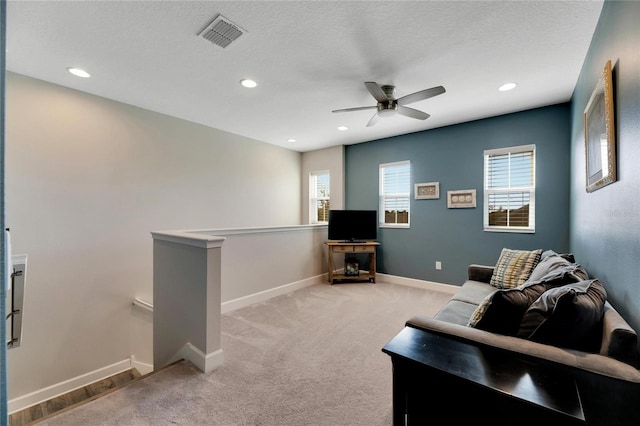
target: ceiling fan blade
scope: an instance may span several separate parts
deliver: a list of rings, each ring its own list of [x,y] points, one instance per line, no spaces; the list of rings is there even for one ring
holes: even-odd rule
[[[341,112],[359,111],[362,110],[376,109],[378,107],[374,106],[363,106],[365,107],[360,107],[341,109],[331,111],[334,113]]]
[[[366,126],[366,127],[370,127],[374,125],[378,122],[379,118],[379,116],[377,112],[376,114],[374,114],[368,122]]]
[[[430,117],[430,115],[421,111],[411,108],[403,106],[398,106],[397,113],[408,117],[417,119],[424,120]]]
[[[396,100],[398,105],[405,105],[411,103],[417,102],[423,100],[445,93],[445,88],[442,86],[438,86],[416,92],[402,97]]]
[[[379,102],[386,102],[390,101],[390,100],[385,93],[381,88],[376,82],[365,82],[364,84],[371,95]]]

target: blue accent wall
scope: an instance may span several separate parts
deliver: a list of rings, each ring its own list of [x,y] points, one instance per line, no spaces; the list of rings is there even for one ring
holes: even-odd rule
[[[565,253],[569,247],[570,116],[570,105],[566,103],[410,134],[347,146],[345,150],[345,188],[347,209],[378,209],[378,172],[380,163],[410,160],[412,169],[410,229],[379,228],[378,240],[381,244],[378,252],[377,269],[382,273],[429,281],[461,285],[466,278],[468,264],[474,263],[494,265],[504,247],[515,249],[550,249]],[[527,144],[536,144],[536,233],[532,234],[483,232],[483,150]],[[465,209],[447,209],[446,191],[476,189],[478,207]],[[440,198],[435,200],[414,200],[413,183],[440,182]],[[435,261],[442,261],[442,270],[435,270]],[[378,125],[385,126],[382,120]]]
[[[606,1],[573,95],[571,105],[571,144],[572,152],[570,248],[592,277],[598,278],[606,288],[609,300],[636,331],[640,331],[640,1]],[[583,118],[584,109],[608,59],[612,62],[615,125],[616,129],[618,181],[591,193],[585,191],[585,164]]]

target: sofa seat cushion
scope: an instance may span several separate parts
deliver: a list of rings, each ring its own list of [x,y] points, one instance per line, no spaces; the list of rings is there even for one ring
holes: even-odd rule
[[[454,324],[466,325],[470,317],[477,307],[478,305],[458,300],[451,300],[433,317],[439,320]]]
[[[497,289],[489,285],[485,282],[472,281],[470,280],[464,283],[456,293],[452,296],[451,300],[456,300],[476,305],[478,305],[491,293]]]
[[[542,250],[540,249],[530,251],[524,250],[515,250],[503,248],[501,254],[495,267],[491,279],[490,284],[497,288],[512,288],[521,285],[528,280],[531,273],[540,260]]]
[[[602,334],[601,320],[603,316],[606,297],[606,291],[600,282],[595,279],[568,284],[545,291],[527,310],[520,325],[517,336],[526,339],[561,347],[594,352],[598,352]]]

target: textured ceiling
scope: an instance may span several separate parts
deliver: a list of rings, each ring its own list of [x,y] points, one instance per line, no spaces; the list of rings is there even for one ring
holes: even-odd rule
[[[125,1],[7,1],[7,70],[295,150],[304,151],[383,138],[568,101],[571,96],[602,7],[602,1]],[[442,84],[447,93],[408,106],[431,114],[426,121],[397,116],[381,119],[374,127],[365,127],[374,110],[331,114],[334,109],[373,105],[377,103],[365,89],[364,81],[396,85],[396,97]],[[248,32],[228,48],[219,48],[197,35],[219,13]],[[69,66],[83,67],[93,75],[90,79],[80,79],[65,72]],[[245,89],[237,83],[243,78],[252,78],[260,84],[254,89]],[[497,87],[513,80],[519,86],[511,92],[497,92]],[[348,126],[349,131],[337,131],[339,125]]]

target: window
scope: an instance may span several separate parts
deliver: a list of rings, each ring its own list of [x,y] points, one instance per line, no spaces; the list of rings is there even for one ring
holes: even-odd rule
[[[535,232],[535,145],[527,145],[500,149],[484,151],[484,231],[517,232]]]
[[[410,207],[410,161],[381,164],[379,167],[379,196],[380,194],[379,221],[381,226],[386,226],[409,227]]]
[[[309,176],[309,198],[310,202],[309,219],[309,223],[327,223],[330,209],[330,175],[329,171],[319,171],[317,172],[311,172]]]

